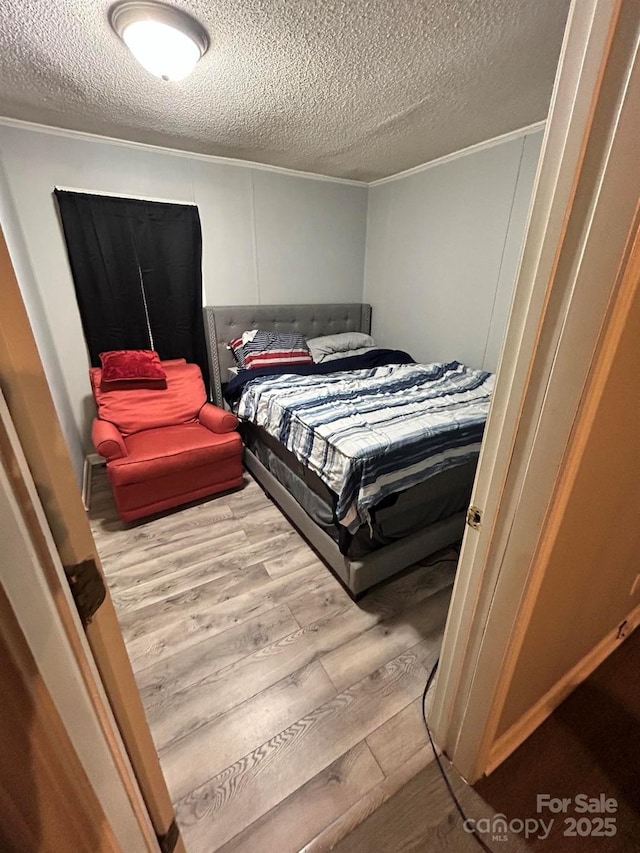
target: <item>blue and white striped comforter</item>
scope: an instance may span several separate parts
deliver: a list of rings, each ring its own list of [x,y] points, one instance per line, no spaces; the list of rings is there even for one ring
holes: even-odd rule
[[[387,495],[404,490],[445,469],[470,461],[478,456],[494,383],[494,375],[453,362],[448,363],[393,365],[314,376],[282,375],[255,378],[243,389],[237,415],[264,428],[321,478],[338,496],[335,519],[352,532],[368,521],[370,509]]]

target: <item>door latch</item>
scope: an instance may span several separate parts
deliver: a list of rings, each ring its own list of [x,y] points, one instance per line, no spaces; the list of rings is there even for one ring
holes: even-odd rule
[[[466,519],[466,523],[472,528],[476,530],[480,529],[482,522],[483,513],[480,509],[473,505],[468,508]]]
[[[89,624],[106,597],[106,589],[103,577],[96,564],[95,559],[91,558],[74,565],[63,567],[82,623],[85,627]]]

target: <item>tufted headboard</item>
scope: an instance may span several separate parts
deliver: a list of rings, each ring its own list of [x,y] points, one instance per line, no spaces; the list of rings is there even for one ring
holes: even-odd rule
[[[228,306],[216,307],[206,306],[203,310],[213,395],[215,403],[222,404],[222,383],[228,381],[227,369],[234,366],[233,357],[226,344],[244,332],[256,328],[266,331],[298,332],[308,338],[351,331],[370,333],[371,325],[371,306],[363,303],[340,304],[335,302],[326,304]]]

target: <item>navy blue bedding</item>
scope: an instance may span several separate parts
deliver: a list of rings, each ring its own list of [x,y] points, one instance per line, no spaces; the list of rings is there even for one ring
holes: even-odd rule
[[[282,365],[275,367],[267,367],[248,370],[241,370],[226,386],[224,390],[224,397],[231,404],[238,401],[246,384],[259,377],[292,374],[309,376],[324,375],[349,370],[356,370],[396,364],[415,364],[414,359],[404,351],[388,349],[374,349],[360,355],[346,357],[316,364],[290,365]]]

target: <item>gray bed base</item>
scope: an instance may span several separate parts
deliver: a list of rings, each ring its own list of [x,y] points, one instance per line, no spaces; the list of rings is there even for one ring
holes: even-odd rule
[[[465,521],[465,513],[457,513],[404,538],[357,559],[350,559],[341,553],[336,542],[318,526],[265,466],[245,447],[244,456],[245,466],[328,565],[354,598],[358,598],[369,588],[393,576],[403,569],[462,538]],[[267,331],[297,331],[307,338],[349,331],[371,332],[371,306],[362,303],[330,304],[207,307],[203,308],[213,396],[218,405],[223,405],[222,383],[228,381],[228,368],[233,366],[233,359],[226,343],[246,330],[257,328]]]
[[[245,447],[244,464],[258,482],[328,565],[356,600],[371,587],[391,577],[412,564],[461,539],[464,531],[465,513],[458,513],[435,523],[420,531],[370,553],[359,559],[350,559],[341,553],[336,542],[316,524],[266,467]]]

